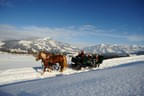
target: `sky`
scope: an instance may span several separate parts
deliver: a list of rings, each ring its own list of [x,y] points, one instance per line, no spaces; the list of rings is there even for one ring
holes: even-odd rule
[[[133,44],[144,45],[144,0],[0,0],[0,40],[24,39],[36,38],[51,37],[52,39],[67,43],[74,45],[78,47],[82,47],[99,44],[103,43],[106,44],[126,44],[131,45]]]

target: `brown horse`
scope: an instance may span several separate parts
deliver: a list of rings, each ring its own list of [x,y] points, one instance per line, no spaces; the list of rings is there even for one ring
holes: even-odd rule
[[[36,57],[36,61],[42,60],[40,61],[42,61],[43,71],[47,70],[45,69],[48,68],[48,71],[51,71],[52,67],[51,69],[52,64],[48,63],[46,59],[47,59],[47,56],[52,56],[52,54],[48,53],[47,53],[44,51],[40,51],[37,55],[33,55]]]
[[[53,68],[51,68],[53,64],[59,63],[59,64],[61,67],[60,71],[63,72],[63,71],[67,66],[67,61],[66,56],[62,55],[55,55],[41,51],[42,52],[39,52],[36,58],[36,62],[37,61],[41,59],[44,65],[43,74],[46,70],[46,68],[51,69]]]

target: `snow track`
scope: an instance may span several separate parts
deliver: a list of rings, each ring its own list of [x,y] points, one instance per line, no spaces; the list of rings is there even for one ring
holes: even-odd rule
[[[85,69],[78,71],[68,68],[63,72],[63,73],[55,71],[49,72],[45,72],[45,74],[43,75],[41,75],[42,71],[40,65],[41,67],[41,63],[39,62],[37,63],[32,56],[23,55],[19,55],[3,54],[3,55],[1,54],[0,56],[5,59],[0,60],[0,67],[5,69],[0,70],[0,85],[2,85],[17,82],[29,80],[45,78],[58,76],[63,75],[68,75],[83,72],[88,72],[86,71],[101,69],[108,68],[124,64],[133,62],[144,61],[144,56],[137,56],[129,57],[117,58],[105,60],[104,61],[99,68],[87,69]],[[10,63],[14,63],[10,65],[12,65],[17,68],[13,68],[13,67],[9,69],[4,68],[10,64]],[[23,64],[20,64],[19,60],[23,60],[25,61],[21,62]],[[36,65],[35,66],[35,67],[32,66]],[[69,62],[70,64],[70,61]],[[28,63],[29,62],[31,63]],[[30,66],[32,67],[29,67]]]

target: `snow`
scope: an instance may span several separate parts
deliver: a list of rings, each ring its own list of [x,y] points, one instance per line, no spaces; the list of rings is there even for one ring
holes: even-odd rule
[[[54,49],[58,50],[57,49],[63,52],[69,52],[67,53],[77,52],[78,50],[78,48],[72,48],[72,46],[69,46],[67,43],[59,42],[50,38],[51,37],[47,37],[45,38],[38,39],[26,40],[14,40],[0,41],[0,50],[3,51],[18,52],[16,53],[20,52],[18,53],[24,52],[22,53],[35,52],[39,52],[37,51],[42,50],[51,51],[53,49]]]
[[[111,53],[119,55],[124,55],[124,56],[128,54],[137,53],[139,51],[143,51],[144,50],[144,46],[142,45],[124,45],[110,44],[98,44],[98,45],[86,47],[83,49],[86,51],[92,53],[107,54]]]
[[[56,47],[57,47],[57,46],[54,41],[50,40],[49,39],[49,44],[51,44],[51,46]]]
[[[21,52],[26,53],[28,51],[24,50],[23,50],[19,48],[17,49],[10,49],[10,52]]]
[[[50,40],[52,38],[50,37],[46,37],[42,39],[38,39],[41,40]]]
[[[20,43],[18,44],[21,44],[26,47],[30,48],[31,46],[29,45],[33,43],[30,41],[22,40],[18,42]]]
[[[88,69],[84,69],[80,71],[76,71],[69,68],[67,69],[62,73],[54,71],[50,73],[48,72],[47,72],[43,75],[41,75],[41,62],[36,62],[34,57],[30,55],[15,55],[3,53],[1,53],[0,56],[0,96],[144,96],[143,89],[144,91],[144,55],[138,56],[127,57],[104,60],[103,64],[98,68],[94,68],[90,70]],[[70,63],[70,58],[68,58],[68,62]]]
[[[1,47],[1,46],[5,44],[4,42],[0,41],[0,49]]]
[[[36,67],[41,66],[40,62],[36,62],[34,57],[30,55],[17,55],[5,53],[0,53],[0,71],[12,69],[14,70],[16,68],[31,67]]]

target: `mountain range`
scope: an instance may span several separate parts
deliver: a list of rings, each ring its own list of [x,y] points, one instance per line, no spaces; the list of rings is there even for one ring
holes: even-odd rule
[[[37,52],[41,50],[52,52],[56,52],[71,53],[76,53],[80,51],[80,50],[84,50],[87,53],[92,53],[101,54],[107,56],[126,56],[134,54],[144,54],[144,45],[125,45],[109,44],[100,44],[93,46],[86,47],[82,49],[80,49],[69,44],[57,41],[52,39],[48,37],[44,38],[37,39],[25,40],[12,40],[0,41],[0,51],[10,52],[15,53],[32,53]]]
[[[137,55],[144,54],[144,46],[142,45],[124,45],[110,44],[98,44],[98,45],[87,47],[84,48],[85,51],[89,53],[96,53],[101,54],[107,57],[111,56],[115,56],[113,57],[118,56],[124,56],[135,55],[133,54]]]
[[[21,53],[34,53],[40,51],[46,51],[61,52],[66,53],[64,52],[69,53],[74,53],[78,51],[79,51],[79,49],[70,45],[71,44],[64,43],[54,40],[50,39],[52,38],[47,37],[45,38],[36,39],[28,40],[12,40],[0,41],[0,49],[1,51]]]

